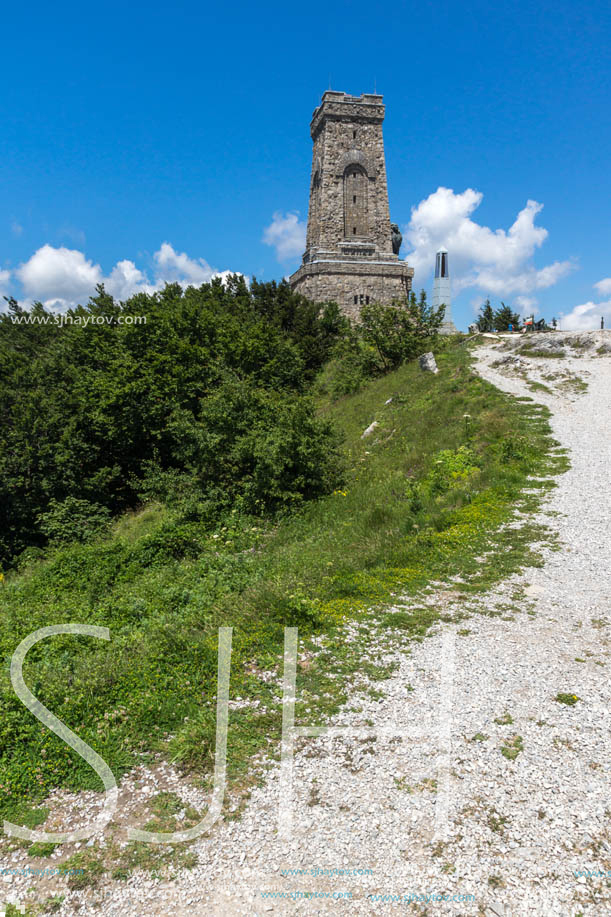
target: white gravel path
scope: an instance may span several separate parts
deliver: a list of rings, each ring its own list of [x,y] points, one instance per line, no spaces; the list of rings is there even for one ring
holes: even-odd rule
[[[201,863],[166,883],[134,877],[126,883],[108,883],[100,893],[70,893],[57,914],[139,915],[365,915],[385,913],[472,915],[611,915],[609,676],[611,597],[609,499],[611,484],[611,356],[586,355],[562,360],[563,367],[589,381],[585,394],[532,396],[551,408],[554,435],[569,450],[572,467],[546,499],[542,519],[560,534],[561,551],[544,550],[545,564],[509,580],[478,601],[484,611],[505,605],[501,618],[474,614],[466,621],[436,625],[433,636],[413,645],[411,652],[392,651],[400,666],[389,680],[376,684],[384,698],[358,697],[359,713],[347,706],[334,725],[392,727],[397,731],[369,738],[311,738],[299,740],[294,761],[294,805],[292,836],[288,841],[278,838],[278,768],[252,797],[240,821],[222,824],[194,845]],[[530,394],[523,376],[490,365],[500,357],[493,341],[479,355],[479,372],[497,386],[515,394]],[[523,751],[512,761],[503,756],[499,748],[515,734],[522,738]],[[557,692],[575,693],[581,700],[573,707],[554,701]],[[405,901],[404,896],[443,895],[456,900]],[[552,360],[524,363],[538,378]],[[606,876],[575,877],[579,870],[609,871]],[[508,713],[513,723],[496,723]]]

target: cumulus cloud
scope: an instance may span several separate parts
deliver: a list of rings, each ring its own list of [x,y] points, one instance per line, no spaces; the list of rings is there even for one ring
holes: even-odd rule
[[[123,301],[138,292],[152,293],[158,288],[155,284],[151,284],[144,273],[136,267],[133,261],[127,259],[118,262],[113,268],[108,277],[102,279],[106,289],[116,300]]]
[[[535,313],[538,311],[537,306],[537,299],[534,297],[520,295],[515,297],[514,301],[514,305],[524,310],[529,310]]]
[[[606,278],[601,280],[594,284],[594,288],[602,295],[611,294],[611,278]]]
[[[605,328],[611,328],[611,299],[606,301],[596,303],[591,301],[578,305],[567,315],[561,314],[561,326],[562,330],[595,330],[600,328],[600,323],[601,317],[605,317]]]
[[[64,247],[56,248],[48,244],[44,245],[16,270],[15,275],[21,283],[24,296],[28,303],[39,299],[47,308],[62,311],[79,303],[85,303],[95,292],[96,285],[103,283],[107,291],[118,300],[125,300],[139,292],[150,293],[163,288],[167,282],[177,282],[184,286],[198,285],[220,276],[224,281],[233,271],[218,272],[203,259],[192,259],[185,253],[177,252],[168,242],[164,242],[154,256],[154,276],[152,280],[130,260],[120,260],[106,276],[100,266],[87,258],[81,251]],[[3,270],[0,274],[0,291],[4,282],[8,284],[9,272]]]
[[[164,242],[154,256],[158,269],[158,279],[163,279],[164,282],[182,282],[187,281],[193,285],[200,285],[211,280],[217,273],[204,259],[193,260],[184,253],[176,252],[169,243]]]
[[[441,187],[413,208],[410,222],[405,231],[406,241],[411,250],[406,259],[415,267],[417,282],[424,283],[433,267],[436,250],[443,246],[449,250],[453,287],[455,294],[468,287],[474,287],[498,296],[519,295],[527,298],[536,290],[551,286],[573,269],[575,265],[571,261],[554,262],[538,270],[532,263],[533,255],[549,235],[545,228],[535,225],[536,218],[543,208],[542,204],[529,199],[508,230],[500,229],[493,230],[474,221],[471,216],[483,199],[483,193],[470,188],[458,194],[449,188]]]
[[[299,257],[305,249],[306,233],[306,223],[300,221],[298,213],[291,213],[283,214],[278,211],[274,213],[272,223],[264,229],[262,241],[266,244],[275,248],[277,259],[282,262]]]
[[[87,259],[82,252],[63,247],[57,248],[45,244],[32,255],[30,259],[17,269],[16,276],[20,280],[27,299],[39,300],[50,308],[61,309],[81,300],[86,300],[95,290],[96,284],[102,282],[103,276],[100,266]]]
[[[484,305],[486,297],[482,296],[475,296],[470,302],[470,304],[474,314],[478,313],[482,305]]]
[[[600,319],[604,318],[606,328],[611,328],[611,300],[597,302],[591,301],[575,306],[569,314],[561,313],[561,326],[563,330],[595,330],[600,328]],[[605,278],[593,284],[594,288],[602,295],[611,294],[611,278]]]

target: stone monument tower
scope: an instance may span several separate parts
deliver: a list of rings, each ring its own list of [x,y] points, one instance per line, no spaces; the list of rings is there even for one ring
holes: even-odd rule
[[[449,257],[446,248],[441,248],[436,255],[436,261],[434,282],[433,289],[432,306],[438,309],[441,305],[445,305],[444,320],[439,330],[440,334],[456,334],[457,330],[452,319],[451,304],[451,290],[449,268]]]
[[[311,123],[313,151],[306,245],[302,266],[289,278],[293,288],[315,302],[334,301],[352,318],[358,319],[361,306],[372,303],[390,304],[409,295],[414,270],[398,257],[402,237],[396,225],[390,222],[382,127],[385,111],[382,95],[366,94],[357,97],[330,90],[324,93],[320,106],[314,111]]]

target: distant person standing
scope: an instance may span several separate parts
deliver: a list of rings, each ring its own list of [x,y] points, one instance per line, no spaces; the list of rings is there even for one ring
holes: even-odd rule
[[[601,316],[601,326],[600,324],[601,330],[604,330],[604,322],[605,324],[604,316]]]

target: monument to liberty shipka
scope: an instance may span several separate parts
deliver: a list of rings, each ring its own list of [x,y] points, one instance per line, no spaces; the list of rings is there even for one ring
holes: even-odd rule
[[[357,97],[330,90],[323,94],[321,105],[314,111],[311,123],[313,150],[306,245],[302,265],[290,278],[291,287],[315,302],[336,301],[347,315],[358,320],[361,306],[374,302],[387,305],[409,295],[414,270],[397,256],[402,241],[398,226],[390,221],[382,127],[385,111],[382,95],[366,94]]]

